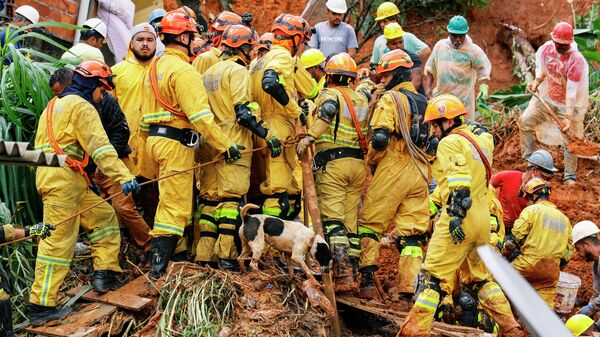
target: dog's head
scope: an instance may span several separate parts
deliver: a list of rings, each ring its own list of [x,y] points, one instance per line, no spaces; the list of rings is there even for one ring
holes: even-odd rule
[[[319,264],[322,267],[328,267],[332,257],[328,243],[321,236],[317,234],[311,247],[310,252],[311,254]]]

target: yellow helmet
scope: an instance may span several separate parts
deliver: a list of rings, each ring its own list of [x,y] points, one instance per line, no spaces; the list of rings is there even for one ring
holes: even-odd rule
[[[522,197],[527,198],[528,196],[532,196],[536,194],[541,193],[548,195],[550,194],[551,187],[547,182],[542,179],[538,177],[533,177],[521,187],[520,193]]]
[[[325,73],[328,75],[340,75],[349,76],[353,78],[357,77],[358,68],[355,62],[349,54],[345,53],[340,53],[331,57],[327,63],[325,67]]]
[[[399,14],[400,12],[398,8],[394,3],[390,2],[383,2],[377,9],[375,21],[380,21],[386,18]]]
[[[577,314],[567,319],[566,326],[571,332],[575,336],[579,336],[587,330],[594,323],[593,319],[585,315],[581,314]]]
[[[434,120],[441,119],[452,119],[458,116],[463,115],[467,113],[466,108],[462,101],[457,97],[453,95],[447,94],[442,94],[430,100],[426,109],[424,123],[430,122]]]
[[[324,62],[325,62],[326,59],[324,55],[319,49],[313,48],[314,49],[309,49],[304,52],[301,56],[300,59],[306,70],[307,69],[316,66]]]
[[[384,29],[384,35],[385,39],[389,40],[398,38],[403,36],[404,32],[402,28],[399,23],[395,22],[386,25]]]

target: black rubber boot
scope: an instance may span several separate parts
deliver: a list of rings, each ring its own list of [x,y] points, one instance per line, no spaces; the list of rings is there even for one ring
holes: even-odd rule
[[[377,266],[368,266],[360,269],[361,278],[360,287],[358,297],[360,298],[369,299],[373,299],[379,296],[378,295],[375,284],[375,271],[377,270]]]
[[[108,270],[98,270],[93,272],[93,280],[94,278],[93,284],[94,290],[99,293],[105,293],[112,290],[115,290],[122,286],[123,284],[119,282],[116,276],[116,272]]]
[[[220,259],[218,263],[219,264],[219,268],[228,271],[236,272],[240,272],[240,268],[239,265],[236,260],[226,259]]]
[[[28,311],[28,318],[31,325],[40,325],[47,322],[55,320],[60,320],[64,318],[72,312],[72,308],[68,306],[64,306],[60,308],[44,306],[39,305],[30,303],[27,305]]]
[[[359,268],[358,270],[359,262],[359,258],[357,257],[350,257],[350,262],[352,269],[353,276],[355,280],[358,278]]]
[[[337,244],[333,244],[334,265],[334,276],[336,277],[343,278],[347,277],[352,276],[352,268],[348,254],[349,249],[349,245]]]
[[[156,237],[151,240],[151,258],[150,263],[151,269],[149,272],[149,277],[154,280],[158,280],[166,271],[169,262],[174,252],[178,242],[179,237],[175,236],[165,236],[161,237]]]
[[[12,314],[11,303],[9,299],[4,301],[0,302],[0,336],[7,337],[16,337],[13,330],[12,319]]]

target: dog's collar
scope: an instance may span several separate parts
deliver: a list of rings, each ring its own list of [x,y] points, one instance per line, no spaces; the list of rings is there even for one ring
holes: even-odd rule
[[[314,234],[309,241],[307,245],[308,248],[310,249],[314,243],[316,236],[316,234]]]

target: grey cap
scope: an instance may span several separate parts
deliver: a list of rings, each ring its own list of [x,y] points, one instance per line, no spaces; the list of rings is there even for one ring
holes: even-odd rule
[[[549,172],[556,172],[559,170],[554,167],[553,157],[548,151],[544,150],[537,150],[531,154],[527,160],[531,164],[537,166]]]

